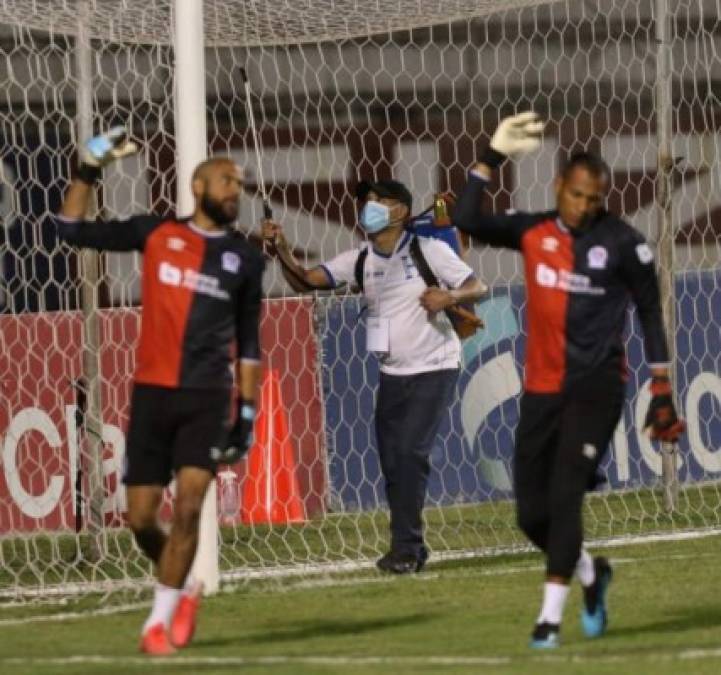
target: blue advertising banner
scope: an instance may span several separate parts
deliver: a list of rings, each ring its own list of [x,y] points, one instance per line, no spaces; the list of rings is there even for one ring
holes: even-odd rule
[[[476,308],[487,328],[463,344],[463,363],[456,396],[441,429],[433,452],[428,504],[476,502],[511,497],[511,468],[514,432],[518,419],[518,405],[522,384],[525,341],[523,326],[525,291],[521,286],[496,291]],[[383,482],[378,461],[372,414],[379,368],[373,356],[366,353],[364,316],[360,299],[347,298],[328,305],[322,339],[324,395],[331,490],[337,505],[345,510],[372,509],[385,505]],[[682,483],[721,478],[721,378],[721,333],[717,317],[721,317],[721,271],[680,275],[676,282],[677,312],[676,367],[680,413],[686,417],[690,429],[680,444],[679,472]],[[645,365],[640,325],[631,311],[627,341],[627,353],[630,375],[624,412],[602,466],[610,488],[615,489],[655,485],[661,474],[661,451],[641,430],[649,400],[648,385],[649,373]]]

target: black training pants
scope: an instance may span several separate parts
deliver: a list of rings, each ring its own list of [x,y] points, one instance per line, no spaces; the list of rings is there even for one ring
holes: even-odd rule
[[[440,422],[447,413],[458,376],[458,369],[433,371],[410,375],[391,375],[381,372],[375,415],[375,424],[381,467],[386,485],[386,492],[391,518],[391,550],[400,555],[418,558],[424,546],[423,537],[422,514],[430,468],[430,455]]]
[[[580,554],[583,539],[582,506],[584,492],[593,486],[597,468],[608,447],[621,415],[624,395],[624,383],[618,370],[606,369],[570,386],[562,394],[543,394],[524,392],[521,401],[520,419],[516,435],[514,463],[514,485],[519,526],[533,543],[547,553],[547,575],[571,578]]]

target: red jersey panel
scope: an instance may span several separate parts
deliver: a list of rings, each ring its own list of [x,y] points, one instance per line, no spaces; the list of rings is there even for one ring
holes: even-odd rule
[[[203,231],[188,220],[164,219],[151,216],[139,216],[121,221],[70,221],[57,217],[55,222],[60,237],[71,244],[102,250],[143,251],[142,324],[135,380],[140,383],[173,388],[228,388],[232,383],[231,360],[234,345],[239,358],[257,360],[259,356],[258,330],[262,288],[263,258],[240,233],[228,230]]]
[[[143,310],[140,343],[138,348],[135,380],[140,383],[176,387],[179,383],[183,353],[182,346],[184,342],[194,290],[187,282],[193,273],[197,275],[202,265],[206,251],[205,238],[191,230],[187,224],[170,221],[158,226],[147,238],[143,263],[142,295],[144,308],[152,308],[151,312]]]
[[[541,393],[559,391],[566,375],[566,329],[568,298],[562,279],[573,272],[574,264],[572,239],[569,233],[560,229],[555,219],[549,219],[524,232],[521,240],[527,289],[527,314],[528,336],[526,356],[525,385],[528,390]]]

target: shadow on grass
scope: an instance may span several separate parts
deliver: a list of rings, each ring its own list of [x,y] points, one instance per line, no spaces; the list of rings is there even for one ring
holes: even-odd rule
[[[206,640],[196,640],[193,644],[195,648],[208,649],[229,645],[254,644],[301,641],[318,637],[326,638],[360,634],[397,628],[403,626],[419,625],[437,619],[437,614],[421,613],[402,616],[396,616],[363,620],[318,620],[294,622],[293,625],[279,627],[272,630],[262,632],[258,631],[230,638],[218,638]]]
[[[481,555],[466,557],[455,560],[443,560],[432,557],[425,570],[432,571],[448,571],[460,569],[466,569],[470,570],[477,569],[485,570],[498,569],[504,569],[526,565],[530,567],[543,562],[544,558],[540,551],[518,552],[510,555],[488,556]]]
[[[721,626],[721,605],[717,604],[708,605],[674,609],[672,616],[660,617],[655,617],[656,620],[647,623],[629,627],[609,628],[608,635],[616,637],[626,637],[656,633],[675,633],[704,628],[713,628]]]

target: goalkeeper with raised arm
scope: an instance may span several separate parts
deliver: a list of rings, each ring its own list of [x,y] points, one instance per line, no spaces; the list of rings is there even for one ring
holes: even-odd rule
[[[263,236],[280,262],[284,275],[294,289],[300,292],[341,287],[347,285],[359,287],[367,302],[366,330],[367,350],[376,354],[380,363],[380,374],[374,421],[380,461],[390,513],[390,550],[377,561],[378,570],[394,574],[419,573],[429,556],[424,540],[422,513],[430,470],[430,457],[439,426],[449,407],[458,376],[461,352],[459,339],[445,311],[481,297],[487,288],[445,241],[416,236],[410,228],[412,197],[406,186],[394,179],[370,183],[361,181],[357,194],[362,204],[359,222],[370,242],[344,252],[312,269],[305,269],[294,257],[279,225],[271,221],[263,222]]]
[[[142,215],[119,221],[84,221],[94,183],[101,178],[101,167],[136,150],[121,127],[107,133],[89,140],[81,150],[81,162],[55,221],[60,238],[72,245],[102,250],[143,252],[142,322],[129,421],[124,481],[127,487],[128,522],[140,547],[156,565],[157,582],[152,610],[142,630],[140,650],[153,655],[166,655],[187,644],[192,637],[202,587],[188,576],[197,548],[200,511],[206,491],[214,477],[217,463],[235,463],[251,445],[259,367],[259,321],[263,259],[241,234],[230,227],[236,219],[243,180],[239,169],[229,158],[215,158],[202,162],[191,176],[195,207],[192,217],[181,219]],[[176,482],[171,529],[167,536],[157,523],[164,488],[173,476]],[[235,341],[237,392],[233,425],[229,424],[232,397],[231,349]]]
[[[556,209],[546,212],[493,215],[481,213],[481,198],[494,170],[507,158],[533,151],[539,146],[543,125],[534,113],[527,112],[502,120],[481,160],[474,166],[454,211],[454,225],[485,244],[519,251],[523,255],[527,296],[527,338],[524,388],[515,440],[514,481],[518,524],[531,541],[546,554],[547,564],[543,603],[530,642],[534,648],[558,647],[561,621],[571,579],[575,572],[583,587],[582,627],[588,638],[603,635],[607,622],[606,592],[613,572],[605,557],[592,558],[583,548],[582,503],[586,491],[595,487],[598,466],[607,449],[622,412],[626,375],[623,335],[629,301],[635,302],[644,335],[646,356],[651,373],[651,402],[645,422],[653,438],[675,443],[685,427],[674,409],[657,279],[651,250],[637,230],[603,208],[611,173],[603,160],[589,152],[573,155],[555,180]]]

